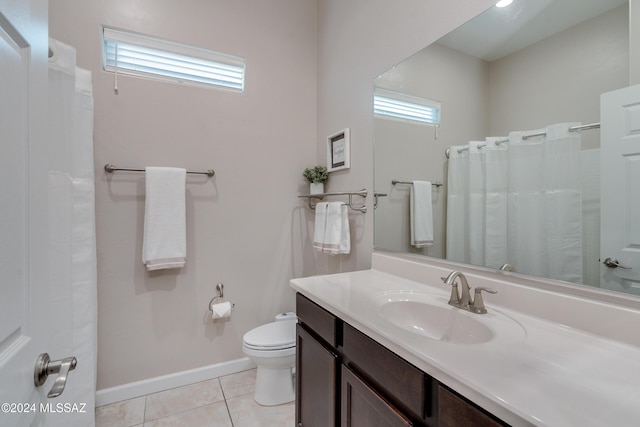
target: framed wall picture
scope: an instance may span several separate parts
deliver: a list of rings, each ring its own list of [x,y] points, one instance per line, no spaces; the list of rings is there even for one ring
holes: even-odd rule
[[[327,170],[330,172],[350,168],[350,131],[348,128],[327,137]]]

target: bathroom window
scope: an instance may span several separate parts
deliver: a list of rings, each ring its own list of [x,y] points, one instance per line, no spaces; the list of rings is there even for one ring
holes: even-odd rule
[[[439,102],[427,99],[379,88],[376,88],[374,92],[374,116],[382,118],[386,118],[405,121],[414,122],[436,126],[440,126],[441,106]]]
[[[155,79],[183,84],[211,87],[239,92],[244,92],[246,60],[240,57],[192,46],[182,44],[141,34],[112,29],[104,27],[103,32],[103,70],[111,72]]]

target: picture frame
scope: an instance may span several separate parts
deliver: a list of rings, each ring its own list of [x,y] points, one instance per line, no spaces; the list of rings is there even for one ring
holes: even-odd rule
[[[327,137],[327,170],[331,172],[350,168],[350,129],[346,128]]]

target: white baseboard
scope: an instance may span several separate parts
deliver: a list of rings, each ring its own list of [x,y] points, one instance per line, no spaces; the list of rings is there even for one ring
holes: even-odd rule
[[[99,390],[96,393],[96,407],[113,403],[190,384],[254,368],[257,367],[247,357],[194,369],[175,373],[134,382],[110,388]]]

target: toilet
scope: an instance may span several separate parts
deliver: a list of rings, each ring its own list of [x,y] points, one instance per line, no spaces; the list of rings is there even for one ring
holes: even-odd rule
[[[243,352],[257,367],[256,381],[254,398],[257,403],[264,406],[273,406],[293,401],[295,397],[295,392],[293,372],[295,365],[296,343],[296,330],[297,316],[292,312],[277,314],[276,321],[259,326],[247,332],[243,337]]]

